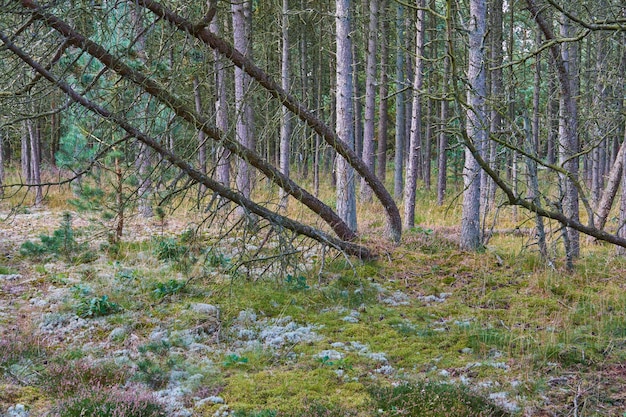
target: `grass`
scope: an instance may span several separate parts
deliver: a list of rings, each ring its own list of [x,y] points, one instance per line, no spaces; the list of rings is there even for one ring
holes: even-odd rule
[[[196,228],[202,219],[197,211],[169,214],[166,223],[128,223],[129,230],[156,230],[158,240],[140,235],[126,236],[113,252],[85,266],[59,256],[42,259],[38,264],[26,256],[2,260],[2,271],[21,274],[29,284],[0,285],[0,301],[15,303],[15,314],[1,317],[4,329],[27,329],[0,336],[0,413],[19,401],[29,404],[34,416],[51,410],[62,416],[107,404],[107,412],[130,405],[119,389],[130,385],[148,401],[138,415],[159,415],[161,407],[148,393],[177,385],[184,393],[183,402],[199,416],[212,416],[223,406],[220,402],[194,407],[203,397],[220,396],[238,416],[496,416],[516,414],[501,407],[506,400],[537,415],[580,415],[623,415],[626,405],[620,393],[626,391],[626,376],[620,367],[626,357],[626,259],[615,256],[611,246],[584,244],[584,255],[571,273],[564,271],[558,248],[551,249],[557,260],[555,269],[544,266],[528,236],[496,232],[483,253],[464,253],[454,244],[460,212],[456,205],[435,206],[432,193],[423,192],[418,199],[419,226],[404,234],[402,245],[392,247],[382,239],[380,209],[375,203],[360,207],[362,233],[382,254],[376,262],[359,263],[328,252],[323,262],[320,251],[283,259],[272,258],[285,248],[308,249],[296,239],[271,233],[265,246],[261,246],[270,229],[262,225],[256,235],[249,230],[234,231],[221,240],[217,238],[230,224]],[[279,349],[255,342],[263,330],[281,323],[293,334],[305,326],[319,337],[308,339],[289,338]],[[87,324],[59,338],[55,336],[77,312]],[[38,311],[28,300],[57,291],[59,299]],[[509,209],[501,209],[498,229],[506,230],[518,227]],[[219,314],[213,317],[190,309],[195,302],[219,306]],[[53,192],[47,196],[55,213],[67,209]],[[290,204],[289,213],[296,217],[308,215],[296,204]],[[58,329],[42,335],[41,320],[47,320]],[[84,385],[101,387],[91,396],[80,390]],[[78,236],[89,225],[79,222],[73,226]],[[323,351],[337,351],[342,357],[319,356]],[[47,224],[43,234],[51,235],[56,224]],[[395,293],[403,294],[402,302],[394,305]],[[194,226],[193,236],[180,232]]]

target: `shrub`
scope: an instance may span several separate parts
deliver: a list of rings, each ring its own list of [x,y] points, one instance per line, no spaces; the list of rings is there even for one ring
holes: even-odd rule
[[[161,298],[179,293],[184,289],[186,285],[186,281],[178,280],[174,279],[170,279],[170,280],[163,282],[156,283],[152,292],[156,298]]]
[[[462,386],[429,382],[420,382],[422,383],[400,385],[395,387],[376,387],[371,389],[371,394],[376,404],[376,408],[385,412],[390,412],[389,416],[450,417],[505,417],[511,415],[485,398],[471,392],[466,388]]]
[[[43,235],[40,236],[41,243],[39,244],[29,241],[25,242],[20,249],[20,253],[25,256],[40,257],[44,255],[62,256],[68,261],[76,263],[85,263],[93,261],[97,258],[97,254],[88,250],[88,245],[80,244],[75,240],[71,213],[67,212],[63,214],[60,226],[51,236]]]
[[[74,361],[68,361],[62,360],[51,363],[46,369],[44,375],[44,379],[45,385],[41,388],[56,398],[66,398],[72,396],[81,391],[84,387],[97,386],[113,386],[122,384],[126,381],[128,376],[127,372],[113,364],[92,364],[85,360],[81,359]]]
[[[152,395],[136,387],[126,388],[104,388],[98,386],[82,389],[76,396],[64,401],[58,405],[54,415],[60,417],[158,417],[166,415],[163,405],[158,402]]]
[[[85,298],[82,299],[76,308],[76,314],[83,318],[94,317],[100,317],[115,313],[121,310],[120,306],[117,303],[110,301],[107,295],[104,295],[99,297]]]

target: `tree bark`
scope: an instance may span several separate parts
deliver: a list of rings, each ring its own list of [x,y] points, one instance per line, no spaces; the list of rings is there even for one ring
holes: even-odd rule
[[[290,91],[289,54],[290,43],[289,36],[289,21],[288,17],[289,9],[288,0],[282,0],[281,27],[282,38],[281,53],[281,88],[285,91]],[[281,111],[280,142],[279,163],[281,172],[288,178],[290,175],[290,143],[292,132],[292,115],[286,107],[282,106]],[[288,194],[281,188],[279,206],[287,210],[288,198]]]
[[[38,207],[43,203],[43,195],[41,183],[41,163],[40,144],[39,131],[31,119],[27,119],[28,136],[30,140],[29,145],[30,154],[29,159],[30,176],[31,182],[29,183],[35,187],[35,198],[34,205]]]
[[[226,79],[224,58],[217,51],[213,51],[215,78],[215,85],[216,95],[215,99],[216,121],[216,128],[224,135],[228,130],[228,105]],[[216,162],[216,180],[227,187],[230,186],[230,168],[231,163],[230,152],[227,148],[220,146],[218,149],[218,154]],[[210,23],[210,30],[217,35],[220,33],[220,27],[217,15],[214,15]]]
[[[468,106],[466,114],[467,124],[467,132],[478,152],[481,156],[487,137],[487,127],[485,115],[485,106],[486,86],[484,44],[486,27],[486,0],[470,0],[469,41],[468,88]],[[464,186],[460,246],[466,250],[477,250],[482,244],[480,225],[480,198],[481,172],[479,164],[470,149],[466,148],[463,174]]]
[[[375,157],[374,150],[375,124],[376,100],[376,90],[375,86],[376,74],[376,60],[378,29],[378,24],[379,0],[369,0],[369,14],[368,37],[366,57],[366,66],[365,71],[366,75],[365,90],[365,108],[363,138],[363,150],[362,157],[367,167],[374,172]],[[363,177],[361,180],[361,201],[368,202],[372,201],[372,191]]]
[[[381,27],[381,47],[380,70],[379,103],[378,114],[379,112],[378,127],[378,143],[376,160],[377,176],[382,183],[385,184],[387,165],[387,138],[389,121],[388,108],[389,102],[388,98],[389,88],[387,69],[389,54],[388,36],[389,32],[389,23],[388,19],[384,18]],[[381,5],[382,16],[386,16],[388,9],[388,0],[382,0]]]
[[[605,227],[608,215],[610,212],[621,181],[623,176],[622,173],[623,169],[624,157],[626,153],[626,139],[620,147],[617,156],[608,176],[607,184],[603,191],[596,210],[596,216],[594,224],[597,228],[601,230]]]
[[[422,126],[422,105],[421,107],[423,82],[424,60],[425,22],[424,0],[417,0],[416,45],[416,59],[414,71],[411,129],[408,161],[406,173],[406,180],[404,200],[404,226],[406,230],[414,227],[415,219],[415,204],[417,181],[421,169],[420,158],[422,143],[421,124]]]
[[[354,147],[354,134],[353,96],[354,92],[352,68],[352,49],[350,15],[350,0],[336,0],[336,52],[337,60],[336,81],[337,109],[337,134],[343,142]],[[337,167],[337,188],[336,192],[337,206],[337,211],[342,220],[355,232],[357,228],[355,176],[352,168],[343,157],[338,156],[336,161]]]
[[[207,171],[207,164],[206,141],[206,135],[203,130],[198,130],[198,165],[200,172],[206,175]],[[201,95],[199,81],[197,76],[194,76],[192,81],[193,83],[195,109],[198,114],[203,114]],[[202,197],[206,191],[204,187],[200,184],[199,196]]]
[[[394,195],[396,199],[402,198],[403,192],[403,174],[404,151],[406,139],[405,128],[406,122],[405,97],[404,93],[405,83],[405,74],[404,69],[405,65],[404,58],[404,24],[405,20],[404,15],[404,7],[399,3],[397,7],[396,24],[396,38],[395,87],[396,91],[395,100],[395,146],[394,169]]]
[[[254,135],[254,118],[249,98],[251,83],[251,77],[242,69],[236,66],[234,70],[236,122],[236,137],[240,144],[253,151],[256,145]],[[231,3],[231,8],[233,23],[233,30],[234,48],[240,52],[245,57],[251,60],[251,0],[243,0]],[[248,161],[239,158],[237,166],[236,184],[238,189],[246,198],[250,197],[252,186],[252,180]]]
[[[445,55],[443,59],[443,71],[442,96],[440,114],[440,130],[438,144],[439,144],[438,155],[438,170],[437,193],[437,203],[439,206],[443,205],[447,186],[447,167],[448,157],[447,153],[448,141],[447,126],[449,115],[448,96],[450,87],[451,67],[450,56],[452,52],[448,46],[451,35],[450,30],[451,25],[447,25],[445,36],[446,40]],[[453,16],[447,15],[447,19],[451,19]]]

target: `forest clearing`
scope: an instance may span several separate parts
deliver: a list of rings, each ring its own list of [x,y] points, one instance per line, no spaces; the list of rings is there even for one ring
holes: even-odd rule
[[[334,0],[211,0],[200,2],[169,0],[0,0],[0,415],[10,417],[297,416],[626,416],[626,81],[626,6],[619,0],[584,1],[573,4],[551,0]]]

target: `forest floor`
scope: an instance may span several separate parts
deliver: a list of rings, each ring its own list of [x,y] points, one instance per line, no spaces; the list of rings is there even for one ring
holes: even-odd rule
[[[187,215],[160,221],[129,221],[121,244],[111,245],[97,224],[75,213],[64,221],[63,211],[26,210],[6,217],[0,228],[0,416],[78,415],[100,403],[137,407],[123,415],[214,416],[232,415],[265,417],[283,415],[332,416],[468,416],[513,415],[536,416],[626,416],[626,262],[603,245],[590,245],[572,273],[544,266],[531,248],[522,249],[530,238],[509,233],[494,237],[484,253],[461,252],[454,241],[455,229],[423,225],[407,233],[398,247],[369,241],[383,255],[375,262],[361,263],[260,229],[216,239],[215,225],[202,224]],[[115,415],[93,411],[92,415]]]

